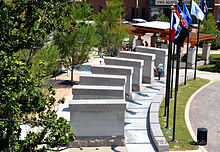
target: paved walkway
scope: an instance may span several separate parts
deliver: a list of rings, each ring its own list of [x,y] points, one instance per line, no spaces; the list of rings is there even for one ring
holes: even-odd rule
[[[68,149],[71,151],[78,151],[76,150],[85,151],[100,151],[107,152],[105,151],[132,152],[153,152],[157,151],[153,144],[150,133],[149,129],[148,116],[148,110],[154,96],[162,87],[165,87],[165,80],[157,81],[155,78],[155,80],[151,85],[149,84],[142,84],[141,91],[139,92],[133,92],[133,97],[131,101],[127,103],[127,108],[125,116],[125,133],[126,147],[116,147],[116,150],[111,147],[97,147],[94,149],[82,148],[84,149]],[[69,107],[69,101],[72,97],[73,96],[69,96],[66,100],[65,104],[63,106],[62,104],[58,106],[58,115],[63,117],[70,121]],[[214,81],[219,77],[220,79],[220,74],[215,74],[206,72],[198,71],[197,74],[198,77],[207,78],[212,79],[210,80]],[[100,64],[100,58],[96,58],[92,60],[92,62],[85,65],[84,69],[81,70],[81,72],[88,72],[89,66],[91,64]],[[180,75],[184,75],[184,70],[180,70]],[[192,124],[198,122],[195,117],[195,120],[193,120]],[[193,70],[188,70],[188,73],[192,73],[195,71]],[[199,106],[205,110],[208,109],[204,106]],[[201,118],[205,118],[203,117],[201,116]],[[194,127],[192,128],[196,128],[198,127]],[[220,90],[220,85],[219,88]],[[211,106],[213,105],[208,105]],[[220,135],[220,130],[219,133]]]
[[[165,81],[163,78],[161,81],[157,81],[155,78],[155,80],[151,85],[147,84],[142,84],[141,90],[142,91],[133,93],[133,97],[131,101],[127,103],[127,108],[125,118],[125,133],[126,145],[128,152],[154,152],[157,150],[156,149],[151,138],[149,127],[149,122],[148,111],[153,98],[162,87],[165,87]]]
[[[148,111],[153,98],[159,90],[163,87],[165,87],[165,80],[163,79],[160,81],[156,80],[150,85],[151,84],[142,84],[141,91],[139,92],[133,92],[133,97],[131,101],[127,103],[127,108],[125,116],[125,133],[126,147],[122,148],[118,147],[118,152],[122,151],[135,152],[154,152],[157,150],[156,149],[151,138],[149,127],[148,118]],[[60,104],[58,107],[58,116],[61,116],[70,121],[69,102],[73,96],[69,96],[66,100],[65,104]],[[115,151],[114,149],[101,147],[97,147],[97,151]],[[95,148],[91,149],[83,148],[83,149],[79,151],[93,151],[94,149]],[[79,150],[79,148],[74,148],[73,151],[75,150]]]
[[[215,152],[220,151],[220,99],[220,74],[214,73],[202,72],[198,72],[198,77],[203,77],[207,79],[209,79],[214,83],[212,83],[200,91],[192,100],[189,112],[190,121],[192,126],[193,132],[194,130],[195,136],[197,133],[197,128],[199,128],[203,127],[208,129],[208,144],[204,147],[206,148],[208,152]]]

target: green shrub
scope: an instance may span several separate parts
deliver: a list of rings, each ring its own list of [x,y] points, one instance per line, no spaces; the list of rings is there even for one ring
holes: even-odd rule
[[[157,21],[165,22],[169,22],[169,17],[168,17],[163,14],[164,15],[159,16],[157,19]]]
[[[220,62],[218,62],[214,67],[217,73],[218,71],[220,74]]]
[[[201,28],[201,33],[212,34],[214,35],[214,39],[210,41],[211,45],[211,49],[218,49],[216,48],[220,47],[220,33],[217,27],[215,20],[215,18],[212,13],[209,13],[208,16],[208,20],[204,19],[201,24],[202,25]]]

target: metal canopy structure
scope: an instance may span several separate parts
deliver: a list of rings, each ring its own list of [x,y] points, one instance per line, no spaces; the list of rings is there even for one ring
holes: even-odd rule
[[[160,38],[164,40],[165,40],[166,43],[169,39],[170,25],[171,24],[167,22],[151,21],[153,22],[141,23],[137,24],[133,24],[133,27],[135,27],[131,29],[131,33],[138,36],[144,36],[145,33],[149,33],[160,34]],[[214,35],[206,34],[199,33],[199,42],[202,41],[206,41],[207,44],[210,40],[214,39]],[[195,47],[194,46],[197,42],[197,33],[190,32],[189,35],[189,43],[191,43],[191,47]],[[184,41],[187,42],[187,39]]]

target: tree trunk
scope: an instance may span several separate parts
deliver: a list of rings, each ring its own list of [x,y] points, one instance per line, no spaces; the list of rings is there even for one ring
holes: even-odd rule
[[[71,71],[71,82],[73,85],[73,74],[74,68],[72,68]]]

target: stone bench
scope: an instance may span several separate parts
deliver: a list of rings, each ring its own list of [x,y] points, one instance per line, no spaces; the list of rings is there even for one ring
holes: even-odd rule
[[[142,75],[142,82],[149,83],[151,83],[153,81],[154,77],[154,62],[156,55],[147,53],[136,52],[120,51],[118,54],[118,56],[124,58],[128,58],[144,60],[143,70]]]
[[[126,76],[127,78],[127,80],[125,86],[125,98],[128,102],[132,97],[132,81],[133,67],[120,66],[108,65],[91,65],[91,72],[94,74],[104,74],[117,75]]]
[[[74,87],[73,85],[72,92],[73,96],[73,100],[86,99],[125,99],[125,94],[124,87],[120,86],[104,86],[86,85],[75,85]]]
[[[118,75],[114,75],[98,74],[80,74],[80,85],[94,85],[111,86],[123,86],[125,89],[126,80],[127,82],[127,77],[122,75],[123,76]]]
[[[142,82],[142,69],[144,62],[143,60],[131,59],[126,58],[110,57],[104,57],[104,61],[106,65],[113,65],[126,66],[130,66],[134,68],[134,71],[132,75],[132,90],[135,91],[140,91],[140,86]]]
[[[117,99],[111,100],[107,99],[105,100],[71,100],[69,105],[70,111],[70,123],[72,128],[72,132],[74,133],[76,137],[75,141],[70,143],[70,148],[75,147],[82,147],[113,146],[125,146],[124,133],[124,121],[126,106],[125,100]]]
[[[162,75],[162,76],[166,75],[167,66],[168,50],[169,49],[164,49],[151,47],[139,46],[136,47],[136,52],[148,53],[155,54],[156,56],[154,63],[154,65],[157,67],[161,62],[163,65],[164,71]]]

